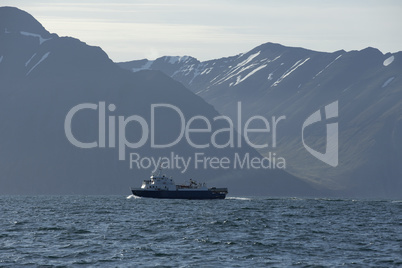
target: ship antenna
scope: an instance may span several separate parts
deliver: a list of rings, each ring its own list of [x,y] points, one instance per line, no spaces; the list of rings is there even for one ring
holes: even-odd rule
[[[160,176],[162,168],[160,164],[159,168],[158,177]]]

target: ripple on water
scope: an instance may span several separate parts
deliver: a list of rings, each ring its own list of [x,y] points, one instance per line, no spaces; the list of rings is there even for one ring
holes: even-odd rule
[[[69,196],[57,197],[39,196],[35,197],[0,197],[1,208],[0,229],[0,266],[94,266],[116,267],[137,266],[195,267],[216,266],[230,267],[299,266],[359,266],[388,267],[401,265],[402,259],[400,255],[402,215],[402,201],[331,199],[282,198],[232,198],[216,201],[164,200],[115,196]]]

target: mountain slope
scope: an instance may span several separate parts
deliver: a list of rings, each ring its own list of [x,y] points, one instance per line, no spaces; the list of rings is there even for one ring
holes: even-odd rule
[[[12,7],[1,7],[0,13],[0,194],[129,194],[128,186],[139,186],[142,180],[149,176],[154,167],[146,159],[162,157],[170,158],[172,154],[188,159],[199,152],[207,157],[232,158],[235,154],[261,157],[253,148],[246,146],[239,148],[218,148],[211,146],[197,150],[182,137],[174,146],[164,149],[151,147],[151,132],[144,134],[147,128],[140,124],[140,117],[151,127],[152,104],[169,104],[179,109],[187,120],[195,116],[203,116],[212,122],[211,132],[227,127],[226,122],[212,120],[219,115],[215,109],[182,85],[159,71],[145,71],[134,73],[123,70],[113,63],[99,47],[91,47],[76,39],[48,33],[34,18],[25,12]],[[200,179],[216,186],[228,186],[231,194],[310,195],[320,193],[308,184],[281,170],[252,169],[196,168],[192,163],[183,174],[184,169],[173,165],[173,160],[165,173],[177,177],[177,182],[190,178]],[[155,110],[154,135],[157,144],[166,144],[177,139],[182,123],[176,111],[166,108]],[[71,131],[74,138],[90,147],[96,141],[94,148],[78,148],[69,141],[66,130],[67,116],[76,105],[92,105],[76,113],[71,121]],[[211,133],[196,133],[190,136],[194,144],[204,144],[211,140]],[[130,165],[130,153],[145,159],[142,166]],[[118,142],[137,143],[146,137],[146,142],[137,148],[130,148]],[[193,122],[192,127],[206,128],[201,120]],[[221,143],[227,139],[224,134],[215,139]]]
[[[332,189],[342,190],[352,195],[374,196],[379,197],[399,196],[402,191],[402,169],[400,163],[402,152],[401,130],[402,122],[402,52],[383,54],[375,48],[368,48],[360,51],[325,53],[298,48],[286,47],[278,44],[266,43],[244,54],[203,62],[191,57],[163,57],[152,61],[144,60],[119,63],[121,67],[135,72],[144,69],[160,70],[183,84],[215,107],[219,112],[232,118],[237,116],[237,103],[241,101],[243,117],[261,115],[266,118],[286,116],[286,120],[282,120],[278,126],[277,135],[277,146],[260,149],[260,153],[264,155],[275,152],[287,159],[287,171],[310,182]],[[339,163],[337,167],[330,166],[316,159],[304,148],[302,138],[302,126],[306,119],[314,112],[335,101],[339,103],[339,117],[335,121],[339,123]],[[314,127],[306,130],[306,145],[324,154],[326,142],[326,128],[323,121]],[[264,133],[253,135],[251,139],[254,143],[265,144],[269,139]]]

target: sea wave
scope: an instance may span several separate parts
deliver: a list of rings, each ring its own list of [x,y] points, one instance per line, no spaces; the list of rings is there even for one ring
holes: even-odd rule
[[[134,195],[130,195],[125,198],[130,199],[139,199],[142,198]]]
[[[252,200],[252,198],[242,197],[226,197],[226,199],[233,200],[239,200],[248,201]]]

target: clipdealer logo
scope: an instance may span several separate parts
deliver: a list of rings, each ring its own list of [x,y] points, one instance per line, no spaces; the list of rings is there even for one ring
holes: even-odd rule
[[[145,157],[136,152],[129,153],[130,168],[134,167],[147,169],[151,167],[156,171],[159,166],[166,168],[180,168],[184,173],[193,161],[195,169],[199,168],[226,169],[230,168],[265,169],[286,168],[286,162],[283,157],[277,156],[275,152],[270,152],[263,157],[252,157],[246,152],[242,157],[236,152],[232,159],[226,156],[220,158],[211,156],[207,157],[195,150],[211,147],[219,149],[228,147],[233,148],[241,148],[244,141],[249,146],[255,149],[276,148],[277,144],[277,135],[278,125],[286,116],[272,117],[271,121],[260,115],[255,115],[249,118],[243,123],[240,101],[237,105],[237,124],[235,128],[232,119],[227,116],[222,115],[214,117],[212,121],[204,116],[200,115],[193,116],[187,120],[180,108],[170,104],[162,103],[150,105],[150,124],[142,117],[138,115],[125,116],[112,114],[118,108],[113,104],[106,105],[105,101],[97,104],[91,103],[84,103],[76,105],[67,113],[64,124],[65,134],[70,143],[77,147],[85,149],[96,148],[117,148],[119,160],[125,160],[128,148],[137,149],[148,144],[153,148],[171,148],[177,144],[184,138],[189,145],[195,149],[194,157],[183,157],[172,152],[170,156]],[[321,161],[333,167],[338,166],[338,123],[330,123],[326,124],[327,135],[326,140],[326,150],[324,154],[311,148],[304,142],[304,129],[322,120],[321,111],[317,110],[306,119],[302,127],[302,142],[307,151]],[[180,132],[176,139],[166,144],[157,144],[155,137],[155,120],[158,110],[163,113],[163,109],[169,109],[177,114],[181,124]],[[98,138],[91,142],[82,142],[75,137],[72,130],[72,122],[74,118],[82,113],[86,113],[97,110],[98,130]],[[135,142],[128,140],[126,136],[126,127],[130,124],[137,124],[141,129],[141,137]],[[338,117],[338,100],[325,106],[324,113],[325,120]],[[193,139],[193,133],[205,133],[210,136],[210,142],[198,145]],[[267,136],[266,143],[253,144],[249,136],[252,132]],[[212,124],[217,121],[225,121],[228,127],[213,131]],[[216,136],[226,132],[228,138],[225,143],[218,143]],[[194,121],[204,121],[205,128],[194,128]],[[251,128],[253,121],[259,121],[261,128]],[[233,135],[237,130],[238,136]]]
[[[308,152],[318,159],[327,164],[333,167],[338,166],[338,123],[327,123],[326,126],[326,148],[325,153],[319,152],[311,148],[305,143],[304,138],[304,129],[309,126],[322,120],[321,111],[317,110],[307,118],[303,124],[302,129],[302,141],[304,146]],[[327,120],[338,117],[338,100],[325,106],[324,111],[325,116],[325,120]]]
[[[160,166],[167,169],[176,168],[186,171],[191,161],[195,168],[209,168],[216,169],[221,168],[226,169],[230,168],[237,169],[265,169],[286,168],[285,159],[271,152],[266,156],[255,156],[247,152],[242,154],[235,152],[232,158],[228,156],[223,157],[207,156],[196,150],[211,147],[218,149],[227,148],[241,148],[244,143],[253,148],[260,149],[277,146],[277,129],[280,122],[287,118],[284,116],[276,117],[272,115],[271,120],[259,115],[252,116],[243,122],[241,102],[237,103],[237,127],[228,116],[220,115],[210,119],[200,114],[187,119],[180,108],[171,104],[161,103],[150,105],[150,118],[149,123],[142,117],[138,115],[125,116],[113,114],[117,109],[116,105],[103,102],[97,104],[91,103],[84,103],[76,105],[67,113],[64,124],[65,134],[70,143],[77,147],[86,149],[95,148],[117,148],[119,160],[125,160],[127,155],[127,149],[137,149],[148,145],[152,148],[172,148],[184,139],[194,150],[193,157],[185,157],[171,153],[170,157],[164,156],[157,156],[147,157],[139,154],[138,150],[129,153],[130,168],[134,167],[145,169],[152,167],[156,170]],[[179,133],[175,140],[164,144],[158,144],[156,140],[156,120],[158,113],[162,113],[167,109],[175,113],[180,122]],[[72,123],[74,118],[86,113],[92,113],[97,116],[98,126],[98,136],[91,142],[83,142],[77,139],[72,130]],[[128,124],[134,124],[140,131],[140,138],[135,141],[128,140],[126,134]],[[268,135],[264,143],[253,143],[249,136],[253,133]],[[199,144],[194,138],[198,132],[209,136],[209,142]],[[226,133],[227,140],[216,138],[222,134]],[[212,127],[216,121],[220,121],[218,130]],[[202,123],[205,127],[195,127],[195,122]],[[260,128],[252,128],[255,122],[259,123]]]

